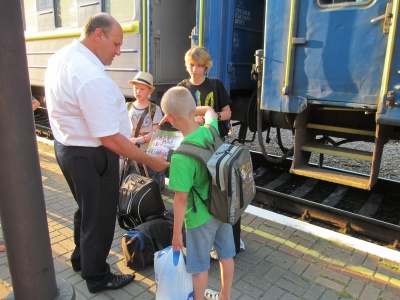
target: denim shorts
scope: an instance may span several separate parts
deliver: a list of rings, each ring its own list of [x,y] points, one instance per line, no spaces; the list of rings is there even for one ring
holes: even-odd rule
[[[186,234],[187,262],[186,268],[188,273],[195,274],[207,271],[210,267],[210,254],[213,244],[218,255],[219,259],[226,259],[234,257],[236,254],[232,228],[232,225],[222,222],[215,218],[196,228],[187,230]]]

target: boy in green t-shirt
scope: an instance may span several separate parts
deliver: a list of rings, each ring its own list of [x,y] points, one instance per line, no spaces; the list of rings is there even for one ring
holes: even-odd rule
[[[187,272],[193,274],[194,300],[208,299],[219,300],[226,300],[230,298],[234,272],[234,263],[233,258],[236,254],[231,225],[220,221],[210,214],[207,207],[195,193],[191,191],[193,186],[203,199],[208,199],[209,179],[206,167],[197,159],[180,154],[172,155],[169,176],[169,188],[175,192],[174,201],[174,227],[172,244],[173,250],[179,250],[184,246],[182,232],[183,222],[186,226]],[[209,124],[217,129],[217,115],[211,107],[207,106],[197,107],[189,90],[183,87],[175,87],[168,90],[161,99],[161,107],[165,115],[161,122],[170,122],[173,126],[181,131],[184,137],[183,141],[188,142],[202,146],[206,146],[206,140],[213,140],[212,132],[207,128],[199,125],[195,121],[196,116],[205,116],[205,124]],[[210,266],[210,252],[213,245],[217,252],[219,259],[221,271],[221,293],[206,289],[208,281],[208,270]],[[198,212],[193,211],[194,201]]]

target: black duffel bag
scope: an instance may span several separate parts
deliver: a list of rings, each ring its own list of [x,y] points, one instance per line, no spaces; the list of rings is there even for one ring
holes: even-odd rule
[[[166,209],[160,193],[160,188],[155,180],[136,174],[132,173],[127,176],[121,185],[119,195],[119,201],[117,211],[117,217],[120,227],[126,230],[131,229],[149,220],[162,217],[163,214]]]
[[[173,232],[173,219],[161,218],[145,222],[130,230],[121,237],[121,245],[124,255],[124,261],[127,266],[135,270],[140,270],[153,263],[154,261],[154,253],[171,245]]]

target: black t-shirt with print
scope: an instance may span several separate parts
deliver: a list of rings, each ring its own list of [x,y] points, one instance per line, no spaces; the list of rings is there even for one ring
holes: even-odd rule
[[[225,105],[231,105],[232,101],[222,83],[219,79],[215,78],[210,78],[206,77],[204,81],[199,85],[194,85],[190,83],[189,79],[186,79],[178,83],[178,86],[183,86],[189,89],[196,103],[196,106],[209,106],[213,108],[216,112],[220,112]],[[221,136],[227,135],[229,128],[229,120],[219,121],[219,131]],[[216,97],[214,94],[214,89],[211,83],[213,79],[215,83],[215,89]]]

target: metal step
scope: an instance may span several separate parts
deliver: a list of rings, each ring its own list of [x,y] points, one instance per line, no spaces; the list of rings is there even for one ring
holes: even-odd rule
[[[337,132],[344,133],[359,135],[361,135],[373,137],[375,136],[375,132],[373,131],[356,129],[352,128],[339,127],[335,126],[330,126],[321,124],[307,123],[306,126],[309,129],[315,129],[325,131]]]
[[[303,151],[319,153],[335,156],[337,156],[355,159],[368,161],[372,161],[373,153],[371,152],[353,149],[328,145],[323,144],[315,142],[308,142],[301,146],[301,150]]]
[[[322,168],[314,167],[307,165],[303,165],[295,167],[294,169],[293,165],[290,171],[294,174],[331,182],[345,185],[350,186],[357,188],[363,189],[370,190],[372,185],[369,177],[364,176],[355,174],[350,174],[338,171]]]

